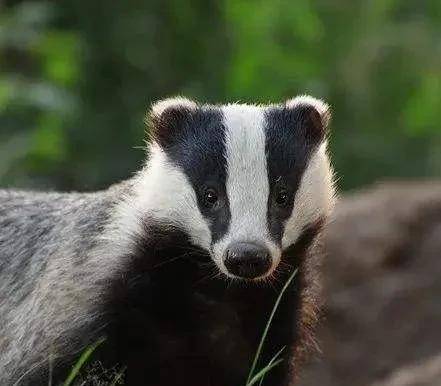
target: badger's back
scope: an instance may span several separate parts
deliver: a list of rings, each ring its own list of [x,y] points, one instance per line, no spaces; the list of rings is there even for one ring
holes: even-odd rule
[[[82,326],[87,326],[88,322],[85,310],[94,307],[96,292],[93,287],[95,282],[90,276],[95,268],[93,260],[90,256],[105,225],[118,194],[116,189],[95,193],[46,193],[0,190],[0,384],[14,383],[22,376],[40,367],[48,368],[48,362],[61,354],[68,341],[69,351],[80,349],[84,342],[80,333]],[[75,331],[75,339],[71,341],[70,331]]]

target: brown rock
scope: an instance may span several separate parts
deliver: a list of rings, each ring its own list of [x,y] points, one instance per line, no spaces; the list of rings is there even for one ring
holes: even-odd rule
[[[335,218],[326,235],[327,255],[324,270],[327,304],[325,315],[318,337],[323,352],[305,370],[299,386],[392,386],[441,385],[441,254],[441,183],[406,183],[384,184],[364,192],[350,195],[342,199],[335,212]],[[427,372],[427,379],[417,375]]]

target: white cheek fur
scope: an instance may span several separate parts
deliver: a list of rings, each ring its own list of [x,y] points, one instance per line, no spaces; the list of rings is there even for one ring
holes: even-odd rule
[[[326,142],[322,144],[311,158],[302,178],[296,194],[292,212],[286,223],[282,239],[282,248],[285,249],[291,245],[297,240],[305,226],[317,220],[323,216],[327,217],[334,206],[335,196],[335,192],[333,178],[333,171],[326,153]]]
[[[159,220],[163,223],[178,227],[186,232],[190,237],[193,243],[209,251],[211,242],[211,233],[207,222],[199,211],[196,195],[184,172],[170,162],[164,152],[156,145],[152,145],[150,159],[147,166],[139,172],[135,179],[133,187],[134,191],[117,209],[116,215],[121,229],[127,234],[136,236],[143,232],[141,217]]]

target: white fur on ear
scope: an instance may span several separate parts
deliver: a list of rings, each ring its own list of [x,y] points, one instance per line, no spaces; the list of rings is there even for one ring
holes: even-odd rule
[[[298,106],[304,105],[308,105],[314,107],[320,115],[323,123],[324,127],[327,127],[331,118],[331,112],[330,107],[328,104],[321,100],[308,95],[301,95],[287,101],[286,102],[286,106],[290,108],[294,108]]]
[[[152,114],[159,117],[164,111],[171,108],[175,109],[184,108],[193,110],[197,108],[197,104],[193,101],[187,98],[178,96],[177,97],[173,97],[158,101],[153,104],[151,110]]]

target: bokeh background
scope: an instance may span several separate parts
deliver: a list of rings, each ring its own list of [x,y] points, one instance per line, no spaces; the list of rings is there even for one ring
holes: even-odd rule
[[[0,8],[0,185],[26,188],[93,190],[129,176],[143,161],[144,115],[151,101],[179,93],[207,102],[236,101],[278,102],[300,93],[308,93],[325,99],[332,105],[334,113],[331,146],[341,189],[345,190],[363,186],[378,180],[441,177],[441,0],[337,0],[333,1],[231,0],[218,1],[196,0],[106,1],[74,0],[52,1],[11,1],[2,1]]]

